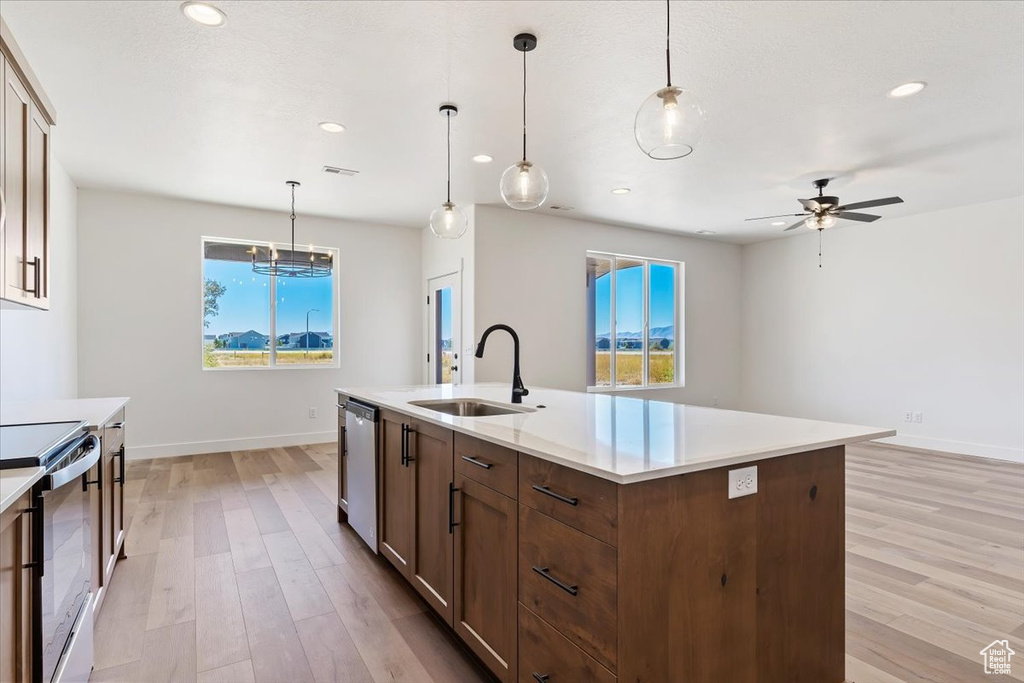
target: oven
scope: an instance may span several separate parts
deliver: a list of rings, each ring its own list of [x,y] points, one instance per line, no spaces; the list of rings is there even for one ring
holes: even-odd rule
[[[79,432],[63,443],[46,461],[46,474],[33,489],[33,508],[39,515],[35,529],[33,566],[36,576],[33,588],[38,621],[34,633],[34,680],[38,683],[87,683],[92,667],[92,573],[91,569],[92,537],[89,487],[100,485],[100,477],[90,481],[89,473],[99,461],[102,451],[100,440],[93,434]]]

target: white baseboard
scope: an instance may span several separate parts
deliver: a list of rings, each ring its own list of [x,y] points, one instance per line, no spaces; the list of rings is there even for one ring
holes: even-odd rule
[[[325,443],[337,440],[337,433],[333,431],[279,435],[233,439],[140,446],[126,446],[126,459],[131,460],[147,459],[222,452]]]
[[[1017,449],[1005,447],[971,443],[909,435],[899,435],[891,437],[878,439],[877,442],[922,449],[983,457],[1018,463],[1024,463],[1024,449]]]

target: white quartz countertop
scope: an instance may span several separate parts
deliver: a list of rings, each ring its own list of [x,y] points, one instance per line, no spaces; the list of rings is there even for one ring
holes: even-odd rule
[[[44,472],[44,467],[30,467],[17,469],[0,470],[0,514],[4,511],[43,476]]]
[[[123,407],[131,400],[127,397],[111,397],[105,398],[67,399],[0,403],[0,425],[48,422],[79,421],[86,421],[91,429],[101,427],[107,422]]]
[[[376,388],[337,388],[338,393],[603,478],[626,484],[895,435],[895,430],[686,405],[598,393],[584,393],[532,387],[521,407],[534,408],[535,412],[487,417],[458,417],[411,405],[409,401],[460,398],[480,398],[491,402],[510,403],[510,384],[473,384]]]

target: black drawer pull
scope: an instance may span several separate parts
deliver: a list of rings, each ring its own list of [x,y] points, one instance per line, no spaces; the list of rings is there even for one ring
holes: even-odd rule
[[[472,456],[462,455],[461,459],[469,463],[485,469],[491,469],[493,465],[479,460]]]
[[[551,676],[548,674],[541,674],[537,672],[532,672],[532,677],[539,683],[546,683]]]
[[[550,575],[548,567],[541,567],[533,566],[532,570],[540,575],[566,592],[574,596],[578,596],[578,586],[575,584],[570,585],[562,582]]]
[[[455,527],[460,525],[454,521],[454,510],[455,506],[454,501],[454,494],[460,490],[459,488],[455,487],[453,482],[449,482],[449,534],[453,534]]]
[[[566,497],[551,491],[547,486],[533,485],[532,488],[541,493],[567,504],[574,506],[578,506],[578,498],[574,497]]]

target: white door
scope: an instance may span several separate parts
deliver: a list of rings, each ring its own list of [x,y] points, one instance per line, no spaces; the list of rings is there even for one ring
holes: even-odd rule
[[[459,354],[461,347],[461,280],[460,273],[454,273],[428,280],[427,286],[428,324],[427,364],[429,384],[459,384]]]

